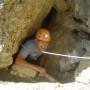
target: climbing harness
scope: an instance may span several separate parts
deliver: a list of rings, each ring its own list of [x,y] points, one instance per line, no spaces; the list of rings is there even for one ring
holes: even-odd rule
[[[72,58],[85,59],[90,59],[90,57],[85,57],[75,56],[62,54],[56,53],[54,53],[42,51],[42,53],[53,55],[66,57]]]

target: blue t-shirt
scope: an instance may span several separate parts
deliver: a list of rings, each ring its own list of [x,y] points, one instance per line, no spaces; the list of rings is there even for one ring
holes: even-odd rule
[[[28,40],[23,46],[20,50],[20,51],[23,55],[25,59],[30,55],[31,55],[37,60],[38,57],[42,55],[42,54],[38,48],[36,44],[37,44],[37,41],[35,40]]]

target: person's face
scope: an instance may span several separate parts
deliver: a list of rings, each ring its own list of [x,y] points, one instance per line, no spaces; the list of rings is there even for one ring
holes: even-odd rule
[[[48,46],[48,42],[40,41],[38,41],[38,48],[42,51],[46,50]]]

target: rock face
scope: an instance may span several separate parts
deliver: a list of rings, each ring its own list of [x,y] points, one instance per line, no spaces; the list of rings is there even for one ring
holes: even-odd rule
[[[89,19],[88,14],[89,11],[88,10],[89,6],[85,7],[86,10],[83,11],[81,10],[85,1],[86,6],[88,2],[89,5],[89,2],[83,0],[83,3],[82,0],[67,0],[67,2],[70,6],[68,7],[70,7],[67,12],[62,12],[64,13],[57,14],[57,16],[55,20],[52,20],[53,23],[50,25],[53,27],[50,27],[52,35],[52,41],[49,49],[47,50],[51,52],[55,52],[57,53],[69,55],[84,56],[89,56],[89,46],[90,42],[89,31],[89,24],[86,23],[90,22],[87,20]],[[49,54],[49,58],[46,65],[47,69],[48,72],[52,75],[57,78],[57,80],[63,81],[64,80],[69,81],[74,79],[74,71],[76,70],[75,75],[76,76],[84,69],[85,69],[90,66],[90,61],[86,59],[78,59],[70,58],[55,56],[50,56]],[[80,5],[82,1],[82,6],[81,4],[78,8],[77,4],[80,3]],[[82,12],[78,12],[76,9],[80,10]],[[76,14],[78,14],[78,17],[76,17]],[[78,64],[80,63],[80,65]],[[53,73],[52,71],[53,69]],[[78,66],[79,65],[79,68]],[[77,68],[77,71],[76,69]]]
[[[47,51],[60,53],[64,54],[75,55],[81,56],[88,55],[89,51],[89,47],[90,45],[89,41],[90,39],[89,35],[90,31],[90,16],[89,18],[90,10],[89,12],[90,6],[90,0],[4,0],[4,4],[2,8],[0,10],[0,68],[4,68],[7,67],[12,64],[13,60],[13,58],[12,56],[17,52],[19,47],[25,38],[29,37],[37,30],[45,24],[46,25],[45,27],[49,29],[51,33],[52,37],[52,41]],[[74,74],[74,72],[79,64],[79,59],[74,59],[65,57],[51,56],[48,55],[48,60],[46,65],[47,71],[47,72],[51,74],[59,80],[62,78],[68,77],[69,81],[71,76],[72,75]],[[82,66],[81,62],[83,62],[83,61],[80,61],[81,68]],[[88,62],[84,62],[85,64],[86,63]],[[54,73],[52,72],[53,70],[54,72]],[[88,50],[87,48],[88,46]]]
[[[51,8],[53,4],[53,0],[51,3],[51,0],[43,1],[39,0],[41,1],[33,0],[25,0],[27,1],[21,0],[6,0],[3,7],[0,11],[0,22],[1,20],[0,25],[1,38],[0,42],[1,40],[1,45],[5,44],[4,45],[3,52],[1,53],[5,52],[6,53],[10,53],[11,56],[17,52],[18,48],[22,41],[25,37],[30,35],[30,32],[32,35],[32,31],[33,32],[40,27],[42,21],[46,15],[47,15]],[[48,2],[48,6],[47,4]],[[43,14],[42,12],[43,10]],[[11,60],[12,62],[12,59]]]

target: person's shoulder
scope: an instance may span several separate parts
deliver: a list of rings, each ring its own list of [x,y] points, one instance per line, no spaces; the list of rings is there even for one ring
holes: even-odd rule
[[[32,44],[35,44],[36,42],[36,40],[34,39],[27,41]]]
[[[28,40],[27,39],[26,44],[35,44],[36,42],[37,41],[33,39],[32,40]]]

